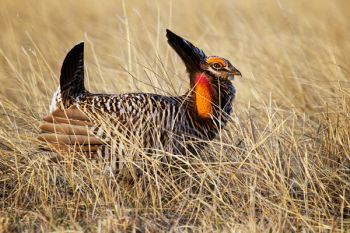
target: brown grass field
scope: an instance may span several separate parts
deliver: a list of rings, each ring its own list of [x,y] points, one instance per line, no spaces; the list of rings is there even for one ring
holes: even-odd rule
[[[302,0],[171,1],[149,0],[145,1],[51,0],[2,0],[0,13],[0,232],[16,231],[21,232],[202,232],[339,232],[350,231],[350,22],[349,17],[350,1]],[[165,32],[167,27],[190,40],[209,54],[227,57],[244,75],[233,82],[238,91],[231,122],[200,156],[170,155],[163,152],[151,156],[130,145],[130,156],[124,178],[105,176],[102,165],[73,153],[43,152],[37,139],[39,120],[47,113],[51,96],[58,84],[60,68],[67,51],[81,40],[86,42],[86,85],[91,91],[115,93],[143,91],[164,94],[182,94],[188,87],[188,80],[183,63],[166,43]],[[134,153],[142,154],[142,175],[134,176],[133,169],[141,164],[132,160]]]

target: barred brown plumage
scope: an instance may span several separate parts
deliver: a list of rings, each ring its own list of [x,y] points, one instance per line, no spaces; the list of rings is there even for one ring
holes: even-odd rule
[[[41,134],[40,138],[54,144],[77,144],[82,146],[95,145],[91,147],[86,147],[89,152],[99,152],[103,156],[107,157],[113,154],[121,154],[125,146],[117,138],[123,137],[126,141],[136,136],[141,140],[140,144],[143,148],[168,150],[173,153],[185,153],[187,149],[195,153],[200,145],[199,141],[212,140],[226,124],[232,111],[232,102],[235,96],[235,90],[230,80],[236,75],[241,75],[239,71],[226,59],[215,56],[206,56],[203,51],[188,41],[167,30],[168,43],[178,54],[186,66],[190,80],[190,89],[186,94],[179,96],[165,96],[147,93],[107,94],[94,94],[87,91],[84,87],[84,43],[77,44],[67,55],[61,68],[60,87],[54,95],[50,108],[52,114],[44,118],[45,123],[41,124],[41,129],[46,132]],[[61,137],[54,137],[55,133],[59,133]]]

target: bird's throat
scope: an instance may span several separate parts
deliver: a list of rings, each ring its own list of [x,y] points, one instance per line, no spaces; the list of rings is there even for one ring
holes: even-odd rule
[[[195,93],[195,100],[197,112],[200,117],[205,118],[210,118],[212,111],[213,92],[212,87],[208,79],[205,74],[199,72],[196,76],[195,81],[195,85],[194,89]]]

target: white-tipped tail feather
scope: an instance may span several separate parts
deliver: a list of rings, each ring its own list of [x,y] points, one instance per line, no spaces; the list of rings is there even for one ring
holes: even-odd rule
[[[61,96],[60,92],[61,92],[60,86],[59,85],[57,89],[54,93],[52,97],[51,102],[49,108],[50,113],[54,112],[58,107],[58,104],[61,100]]]

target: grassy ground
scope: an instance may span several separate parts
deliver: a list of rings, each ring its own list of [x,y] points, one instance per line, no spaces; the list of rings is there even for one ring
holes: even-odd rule
[[[328,1],[324,0],[296,1],[279,0],[219,1],[137,1],[99,1],[95,0],[59,1],[2,0],[0,14],[0,231],[83,231],[102,232],[125,231],[180,231],[209,232],[213,231],[264,232],[333,232],[350,230],[350,22],[348,18],[349,1],[344,0]],[[58,84],[60,66],[67,51],[76,43],[83,40],[86,44],[87,85],[90,90],[111,93],[143,91],[170,94],[181,94],[189,87],[183,64],[166,43],[165,28],[169,28],[184,36],[210,54],[226,57],[242,72],[244,77],[234,82],[238,91],[231,123],[201,156],[173,156],[171,164],[164,164],[164,158],[171,156],[161,152],[157,155],[150,156],[142,152],[143,176],[133,176],[132,170],[137,164],[129,160],[130,171],[125,173],[133,182],[106,176],[100,163],[82,158],[75,154],[59,154],[40,151],[36,136],[38,132],[37,123],[48,110],[49,99]]]

